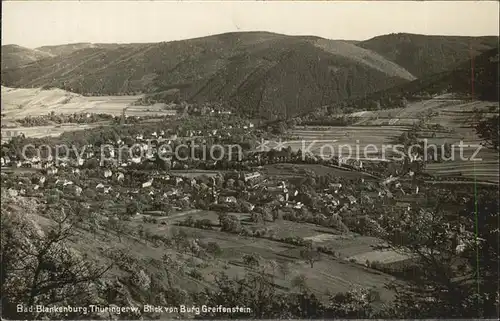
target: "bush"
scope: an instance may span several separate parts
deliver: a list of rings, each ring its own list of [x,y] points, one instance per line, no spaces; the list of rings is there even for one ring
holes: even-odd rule
[[[203,276],[200,271],[199,271],[195,269],[192,270],[187,273],[190,277],[191,277],[197,280],[202,280],[203,278]]]
[[[214,255],[218,255],[222,253],[222,250],[219,245],[215,242],[209,242],[205,247],[206,251],[211,254]]]

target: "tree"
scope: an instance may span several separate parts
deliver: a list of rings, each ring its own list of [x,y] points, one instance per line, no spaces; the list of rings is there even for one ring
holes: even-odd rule
[[[208,306],[218,306],[247,307],[251,309],[250,314],[238,312],[231,314],[231,318],[253,318],[257,319],[270,318],[279,318],[287,311],[286,306],[286,301],[283,295],[279,293],[274,285],[274,281],[273,277],[265,273],[248,273],[243,279],[232,279],[223,273],[215,274],[215,290],[210,289],[206,289],[202,298],[204,304]],[[221,313],[207,313],[199,316],[204,319],[228,318]]]
[[[288,263],[286,262],[282,262],[278,267],[280,272],[283,276],[286,279],[290,272],[290,267]]]
[[[499,115],[481,121],[476,125],[475,129],[480,138],[484,140],[487,146],[491,147],[497,150],[499,149]]]
[[[305,247],[300,251],[300,255],[302,259],[303,259],[310,264],[311,268],[315,267],[314,266],[314,262],[319,261],[320,257],[320,253],[315,249],[312,246],[312,244],[309,244],[309,245]]]
[[[221,227],[221,231],[225,232],[236,233],[240,232],[241,230],[241,224],[238,218],[232,215],[229,215],[225,213],[223,213],[219,215],[219,220]]]
[[[366,289],[362,288],[357,288],[345,293],[339,293],[330,297],[330,304],[327,311],[327,317],[334,318],[349,318],[368,319],[373,317],[373,312],[372,303],[375,301],[376,297],[373,293]]]
[[[259,224],[264,222],[263,218],[261,213],[256,212],[252,212],[251,214],[251,218],[252,222],[257,223]]]
[[[470,291],[476,294],[476,303],[480,306],[473,308],[485,318],[493,318],[498,315],[499,301],[498,285],[499,275],[500,254],[499,249],[499,210],[498,193],[495,191],[489,191],[485,192],[479,191],[477,198],[472,199],[465,203],[464,210],[459,214],[464,221],[464,226],[470,227],[469,234],[473,229],[475,234],[473,243],[466,243],[462,254],[467,260],[470,266],[473,267],[473,278],[476,282],[472,285],[474,289]]]
[[[456,200],[450,201],[446,195],[438,195],[433,198],[429,195],[427,208],[383,217],[380,224],[385,230],[382,237],[391,244],[393,249],[414,258],[410,265],[412,274],[407,280],[407,286],[395,285],[389,286],[396,292],[396,300],[387,313],[391,317],[405,318],[424,317],[464,317],[471,318],[495,316],[498,311],[498,229],[493,226],[498,226],[498,201],[496,196],[488,196],[465,203],[465,211],[459,215],[453,210],[447,210],[447,204],[456,204]],[[476,227],[480,234],[475,235]]]
[[[111,218],[110,218],[108,222],[109,228],[115,231],[117,236],[119,240],[119,242],[122,242],[122,237],[125,233],[127,229],[126,228],[122,221],[115,217]]]
[[[307,285],[307,279],[305,275],[303,274],[299,274],[292,279],[291,282],[292,287],[297,289],[301,292],[306,292],[308,288]]]
[[[215,256],[217,256],[221,254],[222,252],[222,250],[218,244],[219,243],[213,242],[208,242],[208,243],[205,248],[207,252]]]
[[[258,267],[259,265],[259,259],[256,255],[250,254],[246,254],[243,256],[243,260],[244,264],[252,268],[254,267]]]
[[[74,207],[67,210],[63,207],[53,212],[47,213],[53,221],[48,231],[44,231],[34,222],[34,214],[27,208],[20,214],[17,200],[5,198],[2,194],[1,264],[2,268],[0,288],[2,295],[2,311],[3,317],[14,319],[30,319],[39,318],[43,316],[62,317],[62,315],[33,312],[18,313],[16,307],[20,304],[25,306],[44,305],[73,305],[92,304],[96,299],[92,284],[104,275],[111,267],[98,267],[92,264],[82,255],[69,247],[69,242],[75,235],[75,228],[81,224],[84,217],[79,215],[80,210]],[[73,318],[78,315],[72,314]]]
[[[135,201],[132,201],[127,205],[126,210],[126,214],[130,216],[136,215],[136,214],[141,212],[142,210],[140,205],[139,202]]]
[[[183,229],[173,230],[172,237],[173,239],[177,250],[179,251],[179,250],[187,245],[188,236],[186,232]]]

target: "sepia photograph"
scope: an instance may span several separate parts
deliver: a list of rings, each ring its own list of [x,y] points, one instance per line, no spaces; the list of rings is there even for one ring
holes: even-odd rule
[[[389,319],[498,319],[500,311],[499,263],[499,1],[2,1],[1,72],[1,320],[68,320]]]

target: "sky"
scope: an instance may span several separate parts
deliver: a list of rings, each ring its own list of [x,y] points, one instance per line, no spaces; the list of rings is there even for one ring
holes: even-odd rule
[[[424,34],[476,36],[499,34],[499,1],[346,1],[342,2],[332,1],[324,2],[306,1],[302,2],[274,1],[178,1],[171,2],[149,1],[2,1],[2,44],[15,44],[31,48],[47,45],[84,42],[101,43],[123,43],[156,42],[186,39],[233,31],[266,31],[292,35],[314,35],[330,39],[363,40],[384,34],[402,32]]]

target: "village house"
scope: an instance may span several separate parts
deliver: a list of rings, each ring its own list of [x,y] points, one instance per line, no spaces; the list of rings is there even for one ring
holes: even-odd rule
[[[137,164],[141,163],[141,157],[132,157],[128,163],[129,164],[133,163]]]
[[[398,208],[403,209],[407,211],[410,211],[411,209],[411,204],[407,202],[396,202],[395,206]]]
[[[257,179],[261,177],[261,174],[258,172],[254,172],[250,173],[245,173],[243,176],[245,182],[252,180],[253,180]]]
[[[104,177],[107,178],[112,176],[112,171],[108,169],[107,168],[104,172]]]
[[[357,201],[355,197],[351,195],[347,195],[346,197],[347,199],[351,205],[357,203]]]
[[[338,183],[332,183],[330,184],[329,185],[330,189],[335,193],[339,193],[337,192],[342,188],[342,184]]]
[[[52,167],[47,170],[47,174],[51,175],[55,175],[58,171],[58,169],[54,167]]]
[[[153,179],[151,179],[143,183],[142,184],[142,188],[144,188],[151,187],[152,185]]]

